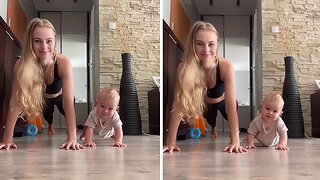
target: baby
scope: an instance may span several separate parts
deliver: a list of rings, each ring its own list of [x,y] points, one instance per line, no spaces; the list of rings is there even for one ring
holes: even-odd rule
[[[284,122],[281,117],[282,111],[284,104],[284,102],[280,94],[276,92],[269,92],[265,97],[261,106],[261,113],[251,122],[249,127],[246,141],[247,145],[246,148],[248,149],[255,148],[254,141],[254,137],[264,146],[268,146],[270,147],[275,146],[276,149],[281,150],[290,150],[287,146],[287,132],[288,130]]]
[[[126,147],[127,145],[122,142],[123,137],[122,124],[120,117],[116,110],[117,110],[119,102],[120,97],[116,90],[108,88],[103,88],[100,92],[96,101],[96,106],[90,113],[85,124],[85,128],[83,132],[80,137],[80,140],[85,141],[85,146],[92,147],[96,146],[95,142],[93,142],[92,138],[94,133],[105,138],[109,138],[114,136],[115,142],[114,140],[113,146],[120,147]]]

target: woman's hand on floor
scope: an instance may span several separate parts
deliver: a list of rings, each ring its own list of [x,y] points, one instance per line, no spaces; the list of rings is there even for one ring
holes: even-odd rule
[[[175,151],[180,151],[180,148],[178,146],[174,145],[164,145],[163,149],[163,153],[167,152],[171,153]]]
[[[247,149],[243,148],[240,144],[236,143],[231,143],[231,144],[226,147],[225,147],[223,151],[226,152],[232,153],[233,152],[238,153],[247,152]]]
[[[8,150],[12,148],[15,149],[17,149],[17,145],[14,143],[5,143],[1,142],[0,145],[0,149],[4,149]]]
[[[60,146],[60,149],[63,149],[70,150],[68,149],[73,150],[77,150],[84,149],[84,146],[80,144],[76,141],[68,141],[64,143]]]

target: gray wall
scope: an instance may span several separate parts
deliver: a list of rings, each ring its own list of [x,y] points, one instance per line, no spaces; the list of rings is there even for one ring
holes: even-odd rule
[[[0,15],[5,22],[7,22],[7,0],[0,0],[0,5],[1,3],[0,10]]]

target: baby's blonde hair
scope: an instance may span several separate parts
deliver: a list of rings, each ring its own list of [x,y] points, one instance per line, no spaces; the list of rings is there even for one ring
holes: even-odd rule
[[[39,27],[46,27],[52,29],[53,32],[56,33],[55,29],[51,23],[47,19],[34,18],[29,24],[26,30],[23,46],[21,59],[18,61],[21,61],[21,65],[18,70],[17,74],[17,78],[19,86],[19,88],[16,95],[19,103],[22,105],[23,111],[27,114],[42,112],[43,108],[44,101],[44,97],[43,97],[45,86],[43,78],[43,71],[41,66],[38,62],[38,59],[34,52],[32,45],[33,35],[34,30]]]
[[[112,88],[110,88],[106,87],[102,89],[99,94],[97,98],[97,102],[98,101],[103,98],[111,99],[112,100],[117,102],[118,103],[119,103],[120,97],[120,96],[116,90]]]
[[[276,91],[270,91],[272,92],[268,92],[265,96],[263,100],[263,104],[267,102],[270,102],[275,101],[281,104],[282,109],[284,105],[284,101],[280,93]]]
[[[189,32],[186,44],[185,49],[183,60],[180,64],[177,70],[177,77],[175,89],[175,100],[178,106],[182,108],[182,116],[186,121],[191,123],[195,119],[199,116],[201,116],[205,109],[205,104],[204,99],[207,89],[204,72],[200,62],[199,58],[196,54],[196,37],[197,33],[201,30],[206,30],[214,32],[217,36],[219,36],[217,31],[212,24],[205,22],[201,21],[197,21],[193,26]]]

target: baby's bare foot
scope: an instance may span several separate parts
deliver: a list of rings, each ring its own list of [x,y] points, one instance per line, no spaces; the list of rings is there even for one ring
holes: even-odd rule
[[[79,139],[82,141],[86,140],[85,139],[85,137],[82,133]]]
[[[48,135],[54,135],[55,134],[55,130],[52,124],[48,126]]]

